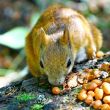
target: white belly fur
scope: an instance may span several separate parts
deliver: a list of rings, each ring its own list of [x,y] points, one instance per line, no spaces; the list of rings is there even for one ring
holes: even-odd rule
[[[87,59],[86,49],[84,47],[80,48],[80,49],[76,57],[76,58],[75,62],[79,63]]]

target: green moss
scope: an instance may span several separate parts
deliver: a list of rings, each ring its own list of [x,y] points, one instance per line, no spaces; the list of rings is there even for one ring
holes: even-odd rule
[[[42,104],[34,104],[31,108],[31,110],[42,110],[43,106]]]
[[[73,88],[74,95],[75,94],[76,94],[80,92],[82,88],[83,87],[75,87],[77,88]]]
[[[108,48],[102,47],[101,51],[102,50],[104,52],[108,52],[110,50]]]
[[[26,93],[22,93],[20,94],[16,97],[18,101],[27,101],[35,98],[35,95],[34,94]]]

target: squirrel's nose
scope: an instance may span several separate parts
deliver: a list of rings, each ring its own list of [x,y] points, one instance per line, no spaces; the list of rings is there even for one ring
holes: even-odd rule
[[[58,82],[56,81],[52,82],[49,82],[53,85],[62,85],[63,83],[59,81]]]
[[[64,82],[65,78],[60,78],[62,79],[53,80],[49,80],[49,83],[53,85],[62,85]]]
[[[64,83],[60,81],[57,81],[53,84],[58,85],[62,85]]]

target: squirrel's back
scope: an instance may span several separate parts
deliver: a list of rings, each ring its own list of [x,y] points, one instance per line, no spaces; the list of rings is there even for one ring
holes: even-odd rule
[[[89,26],[87,21],[86,20],[82,15],[75,11],[70,8],[65,7],[61,5],[55,5],[51,6],[44,11],[37,23],[34,28],[36,29],[40,29],[42,26],[43,28],[47,34],[50,34],[48,35],[56,33],[62,30],[64,30],[65,26],[68,26],[72,24],[73,26],[72,22],[75,23],[73,22],[78,22],[78,19],[81,20],[80,22],[84,23]],[[76,25],[77,27],[77,24]]]

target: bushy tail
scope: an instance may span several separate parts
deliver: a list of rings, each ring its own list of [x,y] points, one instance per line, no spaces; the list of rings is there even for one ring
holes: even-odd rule
[[[96,45],[97,51],[101,48],[103,43],[103,39],[102,34],[98,28],[92,24],[90,24],[91,28],[91,31],[93,35],[94,41]]]

